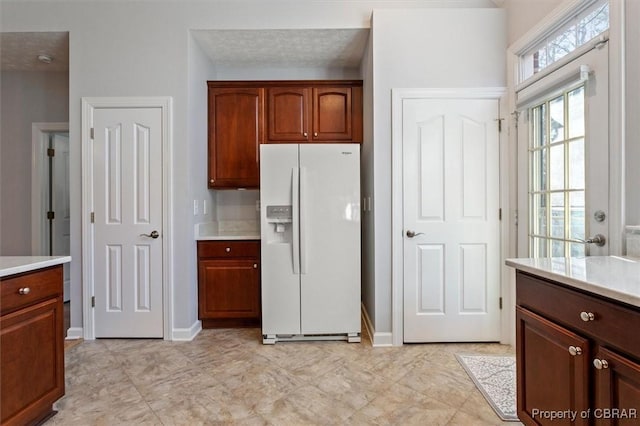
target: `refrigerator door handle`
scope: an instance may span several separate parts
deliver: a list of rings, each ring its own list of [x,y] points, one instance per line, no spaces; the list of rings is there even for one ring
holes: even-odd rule
[[[292,208],[292,251],[293,273],[298,275],[300,272],[300,262],[299,239],[299,216],[298,211],[300,194],[299,179],[299,171],[298,167],[291,168]]]
[[[300,210],[300,216],[299,220],[300,224],[300,274],[306,274],[308,268],[307,262],[308,256],[307,252],[306,237],[307,232],[305,227],[306,223],[305,209],[307,200],[306,199],[306,181],[307,171],[305,167],[300,167],[300,198],[299,202]]]

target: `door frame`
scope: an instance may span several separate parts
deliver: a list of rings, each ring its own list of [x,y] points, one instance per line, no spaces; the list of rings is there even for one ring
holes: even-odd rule
[[[133,108],[160,108],[162,119],[162,193],[163,225],[162,253],[163,271],[162,275],[163,301],[163,340],[172,340],[173,306],[173,279],[172,256],[173,239],[172,226],[173,199],[172,192],[172,148],[173,144],[172,131],[172,97],[82,97],[82,131],[81,135],[82,149],[82,217],[81,221],[82,237],[82,252],[83,328],[84,340],[95,340],[95,325],[94,310],[91,303],[94,292],[94,283],[92,279],[94,271],[94,240],[93,225],[90,219],[94,194],[93,189],[93,152],[90,132],[93,125],[94,113],[96,109]]]
[[[47,174],[44,169],[46,165],[47,151],[49,140],[43,137],[51,132],[69,132],[69,126],[68,122],[34,122],[32,125],[32,163],[31,186],[31,240],[32,254],[44,255],[47,251],[45,246],[46,216],[41,214],[47,203],[45,197],[46,193],[46,189],[43,183],[47,180]]]
[[[507,170],[505,166],[508,153],[504,142],[507,128],[506,111],[506,95],[507,91],[505,87],[481,87],[477,88],[412,88],[392,89],[392,242],[391,312],[392,322],[392,346],[403,346],[404,311],[403,298],[404,283],[403,222],[403,155],[402,122],[403,118],[402,107],[403,100],[424,98],[433,99],[487,99],[498,101],[505,131],[499,134],[499,187],[500,207],[508,206],[509,183]],[[500,259],[501,263],[500,274],[500,293],[503,300],[507,300],[508,307],[509,293],[503,286],[506,281],[504,277],[503,255],[507,252],[509,237],[508,220],[502,220],[500,227]],[[501,314],[501,341],[509,341],[504,325],[506,309]]]

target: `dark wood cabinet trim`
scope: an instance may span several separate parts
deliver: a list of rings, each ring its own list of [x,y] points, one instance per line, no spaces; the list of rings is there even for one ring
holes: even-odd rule
[[[263,80],[249,80],[245,81],[235,80],[212,80],[207,82],[208,87],[229,88],[252,88],[287,87],[319,87],[323,86],[330,87],[363,87],[363,80]]]

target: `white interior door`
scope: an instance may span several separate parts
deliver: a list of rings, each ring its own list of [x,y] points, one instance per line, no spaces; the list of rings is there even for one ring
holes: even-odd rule
[[[53,135],[53,143],[54,155],[52,159],[52,180],[51,184],[52,194],[52,210],[55,216],[52,222],[52,254],[57,256],[62,255],[66,256],[70,255],[70,216],[69,173],[69,139],[68,134],[61,134],[57,133]],[[65,263],[63,285],[65,302],[70,300],[70,267],[69,263]]]
[[[162,108],[97,108],[94,113],[93,168],[93,180],[94,242],[93,246],[95,313],[95,337],[163,337],[162,184]]]
[[[402,110],[404,261],[404,342],[486,341],[496,341],[500,339],[499,216],[499,141],[497,121],[499,114],[499,103],[497,99],[421,99],[403,99]]]

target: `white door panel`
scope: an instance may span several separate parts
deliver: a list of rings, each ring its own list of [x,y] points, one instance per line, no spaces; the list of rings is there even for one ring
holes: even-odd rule
[[[499,115],[497,100],[473,99],[404,99],[403,104],[403,191],[404,231],[416,232],[415,238],[404,236],[404,342],[481,341],[499,340],[500,323],[499,306],[499,143],[496,119]]]
[[[162,113],[160,108],[101,108],[95,110],[94,119],[93,163],[94,225],[94,248],[95,337],[163,337],[162,232]],[[152,235],[155,230],[159,236],[155,238],[144,235]]]

